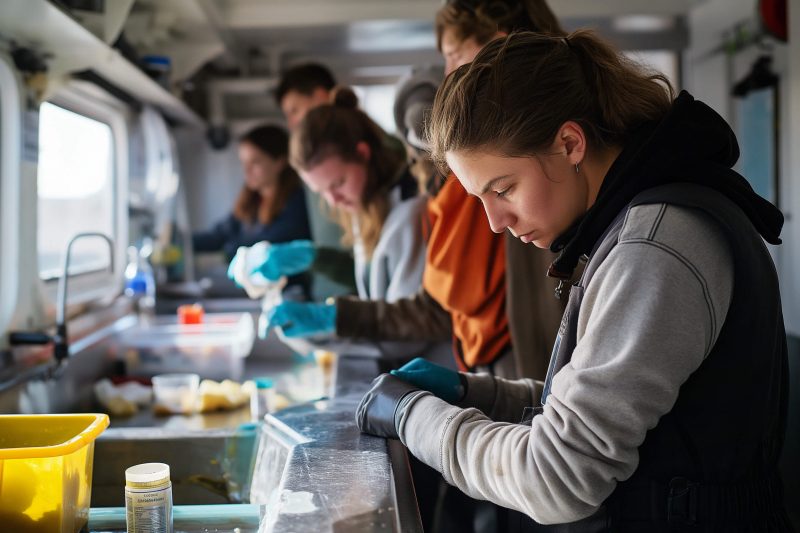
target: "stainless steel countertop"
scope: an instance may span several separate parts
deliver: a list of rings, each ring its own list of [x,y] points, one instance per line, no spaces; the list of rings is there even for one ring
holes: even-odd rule
[[[261,433],[250,494],[251,502],[263,506],[258,532],[373,532],[377,531],[422,532],[405,448],[398,442],[361,434],[355,425],[354,414],[356,406],[372,380],[380,371],[376,359],[341,355],[335,365],[332,397],[292,407],[266,417],[260,428]],[[118,428],[98,440],[98,456],[102,456],[106,439],[123,437],[126,432],[147,433],[148,438],[169,438],[170,434],[202,434],[210,438],[219,433],[224,437],[250,414],[246,409],[227,413],[149,419],[147,414],[131,422],[131,426],[148,425],[150,429],[124,427],[129,424],[112,424]],[[112,511],[101,524],[97,508],[89,525],[91,531],[124,531],[124,513],[116,513],[123,518],[116,530],[108,517],[117,516]]]

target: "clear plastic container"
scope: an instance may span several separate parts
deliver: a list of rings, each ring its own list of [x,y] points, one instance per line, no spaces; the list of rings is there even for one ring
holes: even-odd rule
[[[128,468],[125,473],[126,482],[125,491],[127,533],[173,533],[173,505],[169,465],[162,463],[145,463]]]
[[[0,415],[0,530],[18,533],[44,532],[53,533],[74,533],[85,528],[88,522],[91,493],[94,441],[110,423],[106,414],[55,414],[51,415]]]
[[[159,316],[149,324],[138,324],[120,333],[117,338],[119,343],[119,356],[125,361],[128,375],[148,377],[163,373],[197,373],[201,378],[219,381],[226,379],[241,380],[245,359],[252,350],[255,334],[253,317],[248,313],[206,313],[201,324],[178,324],[177,315]]]
[[[154,407],[156,412],[180,414],[190,414],[196,412],[200,379],[198,374],[164,374],[153,376],[152,381],[154,397]]]

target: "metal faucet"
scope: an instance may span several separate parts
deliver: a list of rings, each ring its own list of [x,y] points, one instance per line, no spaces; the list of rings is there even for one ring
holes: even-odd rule
[[[57,362],[60,362],[69,356],[68,347],[66,319],[67,285],[69,274],[69,269],[71,249],[75,241],[88,237],[99,237],[104,239],[108,243],[110,255],[109,260],[109,271],[113,273],[114,269],[114,244],[112,239],[108,235],[98,232],[85,232],[77,234],[71,238],[66,247],[64,256],[62,273],[59,279],[57,298],[56,321],[56,333],[53,338],[54,346],[54,355]]]
[[[62,361],[69,357],[69,352],[66,319],[67,287],[69,275],[69,268],[72,246],[75,241],[88,237],[99,237],[105,240],[109,246],[110,255],[109,270],[114,271],[114,242],[108,235],[98,232],[85,232],[74,235],[67,244],[64,255],[62,271],[58,284],[56,308],[56,333],[52,336],[42,333],[20,332],[13,332],[9,334],[9,341],[11,345],[30,344],[45,344],[49,342],[54,342],[54,355],[56,363],[60,365]]]

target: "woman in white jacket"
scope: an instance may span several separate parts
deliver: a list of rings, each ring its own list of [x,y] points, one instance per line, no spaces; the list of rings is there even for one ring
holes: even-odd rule
[[[337,87],[332,94],[332,103],[311,109],[292,133],[290,144],[290,162],[310,189],[322,196],[344,231],[343,243],[352,246],[355,263],[355,282],[359,298],[392,301],[415,294],[420,289],[425,259],[425,237],[424,233],[425,197],[420,196],[417,182],[409,172],[398,141],[398,149],[389,145],[391,138],[361,110],[357,108],[357,98],[350,88]],[[336,306],[319,303],[284,302],[267,313],[269,327],[281,327],[288,338],[333,333],[336,325]],[[271,280],[311,268],[330,259],[319,254],[310,241],[302,241],[280,246],[271,246],[259,272]]]

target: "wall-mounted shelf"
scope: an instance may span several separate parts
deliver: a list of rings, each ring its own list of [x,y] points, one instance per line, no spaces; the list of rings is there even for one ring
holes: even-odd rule
[[[51,75],[62,75],[90,69],[143,102],[151,104],[161,110],[165,115],[179,123],[196,127],[205,127],[205,121],[181,101],[158,84],[126,59],[115,49],[106,44],[61,9],[45,0],[3,0],[0,4],[0,35],[5,39],[15,41],[18,45],[29,47],[46,55]]]

